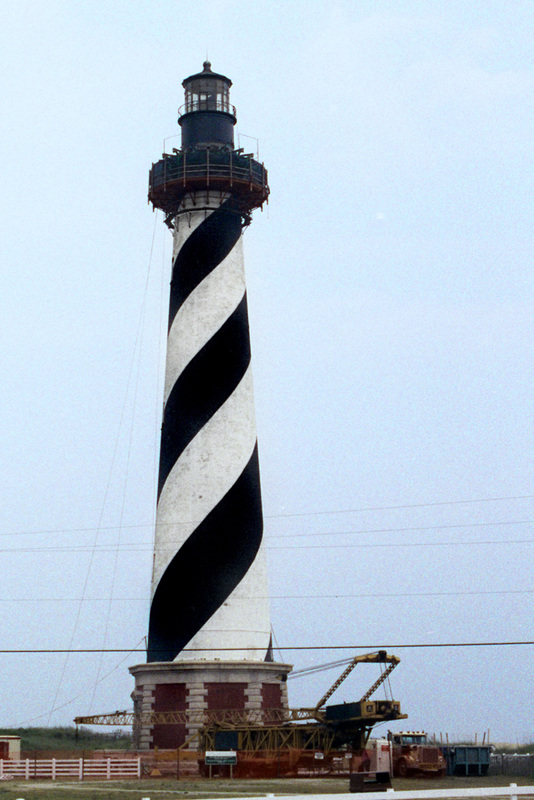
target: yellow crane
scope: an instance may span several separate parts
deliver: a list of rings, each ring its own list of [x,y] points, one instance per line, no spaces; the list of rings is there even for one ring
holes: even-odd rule
[[[379,649],[378,652],[355,656],[336,680],[313,708],[275,709],[152,711],[141,712],[127,711],[117,711],[113,713],[76,717],[74,721],[76,725],[136,726],[145,727],[156,725],[197,725],[200,748],[206,750],[217,749],[217,733],[224,731],[234,731],[236,749],[252,750],[289,748],[318,749],[328,751],[342,743],[348,743],[356,747],[364,747],[373,725],[388,720],[404,719],[407,715],[401,713],[400,702],[392,700],[370,701],[370,697],[401,661],[398,657]],[[362,696],[359,701],[328,706],[324,705],[357,665],[362,663],[388,664],[380,676]]]

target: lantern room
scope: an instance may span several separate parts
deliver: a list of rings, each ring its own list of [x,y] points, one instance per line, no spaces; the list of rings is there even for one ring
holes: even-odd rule
[[[185,90],[185,104],[180,108],[178,121],[182,129],[182,146],[184,150],[194,148],[223,147],[234,148],[234,139],[233,128],[236,123],[235,109],[230,103],[230,92],[231,80],[225,76],[212,72],[210,62],[206,61],[203,65],[203,71],[185,79],[182,84]]]

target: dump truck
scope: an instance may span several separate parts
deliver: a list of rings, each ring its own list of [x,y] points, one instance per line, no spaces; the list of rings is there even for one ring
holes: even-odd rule
[[[390,744],[393,775],[397,777],[405,777],[409,775],[423,774],[429,777],[441,777],[446,775],[447,767],[445,758],[440,747],[430,741],[428,735],[422,731],[402,731],[393,733],[388,731],[388,740]]]

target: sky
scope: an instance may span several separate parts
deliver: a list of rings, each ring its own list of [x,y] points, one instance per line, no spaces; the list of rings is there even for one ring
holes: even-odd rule
[[[170,232],[146,202],[148,168],[180,142],[177,109],[183,102],[182,79],[200,70],[205,59],[233,81],[231,99],[237,108],[237,145],[257,153],[269,171],[270,201],[244,235],[272,622],[280,657],[298,670],[384,647],[402,658],[390,686],[409,718],[402,726],[463,739],[491,730],[491,741],[531,741],[533,645],[504,643],[534,641],[532,571],[533,475],[533,251],[534,6],[527,2],[451,0],[357,1],[169,0],[21,0],[2,7],[1,247],[1,396],[0,653],[2,726],[70,724],[74,716],[131,708],[128,666],[143,662],[148,615],[171,248]],[[341,671],[335,668],[289,682],[291,706],[314,704]],[[357,700],[376,677],[373,666],[359,666],[331,701]],[[53,649],[125,650],[113,653],[52,653]]]

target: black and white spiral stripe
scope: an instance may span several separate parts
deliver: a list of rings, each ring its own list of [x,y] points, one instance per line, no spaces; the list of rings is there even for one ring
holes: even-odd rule
[[[173,661],[189,643],[192,657],[209,657],[258,658],[267,651],[269,636],[266,577],[262,558],[258,558],[263,527],[250,363],[250,348],[241,238],[241,218],[224,202],[212,211],[189,210],[177,216],[170,307],[164,414],[161,445],[153,587],[149,628],[148,661]],[[235,647],[234,655],[225,649]]]

